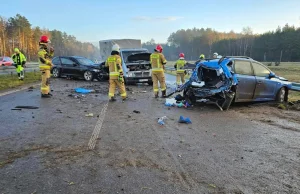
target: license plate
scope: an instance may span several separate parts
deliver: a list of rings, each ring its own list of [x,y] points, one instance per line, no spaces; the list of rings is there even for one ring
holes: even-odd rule
[[[148,79],[140,79],[139,82],[148,82]]]

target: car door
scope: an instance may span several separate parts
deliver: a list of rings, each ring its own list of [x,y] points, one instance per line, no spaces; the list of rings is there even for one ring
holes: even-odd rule
[[[276,91],[276,87],[277,83],[276,80],[270,78],[270,74],[271,72],[268,68],[261,64],[257,62],[252,62],[253,70],[254,68],[254,73],[256,77],[256,86],[254,99],[262,101],[265,100],[274,100],[276,95],[275,93]]]
[[[74,64],[76,63],[73,61],[68,57],[61,57],[62,70],[62,74],[69,75],[74,75],[77,67]]]
[[[256,79],[254,75],[253,69],[252,69],[250,61],[244,60],[235,60],[234,63],[234,71],[238,80],[237,90],[236,93],[236,97],[235,101],[237,102],[241,102],[252,101],[254,95],[256,84]]]

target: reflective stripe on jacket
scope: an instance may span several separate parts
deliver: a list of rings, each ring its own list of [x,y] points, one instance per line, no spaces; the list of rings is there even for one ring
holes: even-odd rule
[[[177,73],[184,73],[185,70],[182,68],[185,66],[186,62],[184,59],[180,59],[176,61]]]
[[[162,72],[164,70],[164,66],[163,65],[167,63],[167,62],[163,54],[161,53],[155,52],[150,55],[150,61],[152,69],[152,72]]]
[[[121,63],[122,63],[121,57],[118,55],[112,55],[106,60],[105,65],[107,67],[109,67],[109,71],[110,79],[118,79],[119,76],[122,71]]]
[[[42,44],[38,52],[38,54],[39,66],[40,70],[50,70],[52,66],[51,57],[53,57],[53,52],[51,55],[49,54],[48,53],[45,48],[47,48],[43,45]]]

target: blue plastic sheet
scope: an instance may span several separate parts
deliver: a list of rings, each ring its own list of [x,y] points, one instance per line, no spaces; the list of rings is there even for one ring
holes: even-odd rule
[[[91,92],[94,90],[91,90],[83,88],[75,88],[75,90],[74,88],[75,92],[83,94],[86,94]]]

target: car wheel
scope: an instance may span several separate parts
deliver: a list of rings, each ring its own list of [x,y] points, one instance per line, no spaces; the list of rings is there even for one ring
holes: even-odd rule
[[[153,86],[153,81],[149,81],[148,84],[149,86]]]
[[[276,98],[276,102],[283,103],[285,100],[286,102],[286,91],[284,87],[282,87],[278,92]]]
[[[88,71],[87,71],[85,72],[84,73],[84,79],[87,81],[92,81],[93,80],[93,76],[92,72]]]
[[[59,78],[60,76],[60,74],[59,69],[55,68],[53,68],[52,73],[53,77],[55,78]]]

